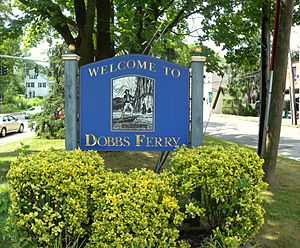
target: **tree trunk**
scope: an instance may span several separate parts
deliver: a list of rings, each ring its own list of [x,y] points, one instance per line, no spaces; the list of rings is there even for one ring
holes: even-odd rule
[[[263,133],[264,128],[265,116],[267,97],[268,87],[267,87],[269,79],[270,63],[270,1],[266,0],[262,8],[263,15],[262,20],[261,43],[261,79],[260,96],[260,100],[259,135],[258,148],[257,152],[260,157],[263,157],[262,151]]]
[[[96,6],[97,10],[97,39],[96,37],[97,43],[96,56],[96,60],[99,60],[107,58],[115,56],[114,55],[114,51],[111,33],[110,27],[111,23],[112,13],[111,3],[110,0],[97,0]]]
[[[276,32],[276,39],[274,54],[274,62],[273,71],[274,69],[272,92],[270,109],[269,120],[269,128],[267,136],[266,149],[264,156],[265,161],[263,168],[265,173],[264,180],[270,183],[273,183],[275,178],[275,172],[277,157],[280,135],[282,116],[283,104],[287,70],[288,56],[290,36],[292,22],[293,4],[294,0],[279,0],[279,11],[278,28],[278,32]]]
[[[81,66],[89,63],[94,62],[95,55],[94,55],[93,32],[95,18],[96,0],[91,0],[87,1],[87,7],[83,6],[78,6],[79,9],[76,11],[76,15],[77,21],[79,24],[79,34],[77,38],[76,37],[75,47],[76,45],[78,55],[81,57],[79,64]],[[79,11],[85,11],[85,14],[84,14]]]

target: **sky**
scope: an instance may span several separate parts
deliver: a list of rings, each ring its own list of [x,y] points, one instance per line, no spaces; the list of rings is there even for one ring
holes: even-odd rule
[[[290,42],[290,46],[291,50],[298,50],[299,52],[300,48],[300,26],[296,26],[298,27],[292,27],[291,34]]]
[[[29,53],[32,54],[28,57],[30,58],[38,60],[48,60],[48,57],[47,52],[50,46],[49,45],[47,42],[43,42],[39,44],[37,45],[39,46],[29,49]]]

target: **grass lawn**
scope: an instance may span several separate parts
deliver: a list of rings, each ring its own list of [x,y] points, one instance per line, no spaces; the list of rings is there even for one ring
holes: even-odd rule
[[[277,162],[276,181],[274,185],[270,186],[268,191],[265,192],[263,196],[264,200],[263,204],[266,211],[265,224],[259,233],[253,238],[252,243],[259,247],[282,248],[295,248],[300,246],[300,179],[300,161],[291,160],[279,157]],[[144,168],[153,169],[160,152],[102,152],[99,154],[104,158],[106,166],[116,170],[126,171],[133,168]],[[1,208],[1,202],[5,202],[5,193],[8,190],[5,176],[9,168],[9,164],[15,159],[19,153],[22,146],[19,141],[8,145],[0,146],[0,195],[3,199],[0,199],[0,247],[9,247],[6,242],[1,241],[1,230],[5,225],[6,211]],[[64,144],[63,140],[45,140],[34,137],[22,140],[22,144],[30,146],[26,150],[30,153],[52,148],[57,149],[64,149]],[[205,145],[228,145],[232,143],[210,137],[205,137]],[[168,167],[169,160],[168,158],[165,168]]]

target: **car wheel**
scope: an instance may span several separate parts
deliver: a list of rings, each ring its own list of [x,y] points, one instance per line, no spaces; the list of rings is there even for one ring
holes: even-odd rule
[[[22,123],[19,128],[18,132],[21,133],[24,131],[24,125]]]
[[[2,128],[0,134],[1,137],[5,137],[7,132],[6,129],[7,128]]]

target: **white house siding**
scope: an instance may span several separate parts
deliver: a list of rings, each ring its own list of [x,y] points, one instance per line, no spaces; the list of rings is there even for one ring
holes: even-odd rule
[[[50,90],[49,81],[47,76],[43,74],[39,73],[39,75],[35,77],[34,75],[34,71],[30,71],[29,74],[29,76],[26,76],[24,84],[26,90],[25,91],[26,98],[31,98],[40,96],[41,97],[47,96]]]
[[[228,78],[226,74],[223,79],[215,73],[207,72],[205,72],[204,87],[204,99],[205,97],[204,106],[204,115],[210,113],[213,104],[216,97],[217,91],[221,85],[224,89],[224,85],[226,85]],[[214,113],[218,113],[218,114],[222,113],[222,104],[223,94],[220,94],[218,101],[214,110]]]

